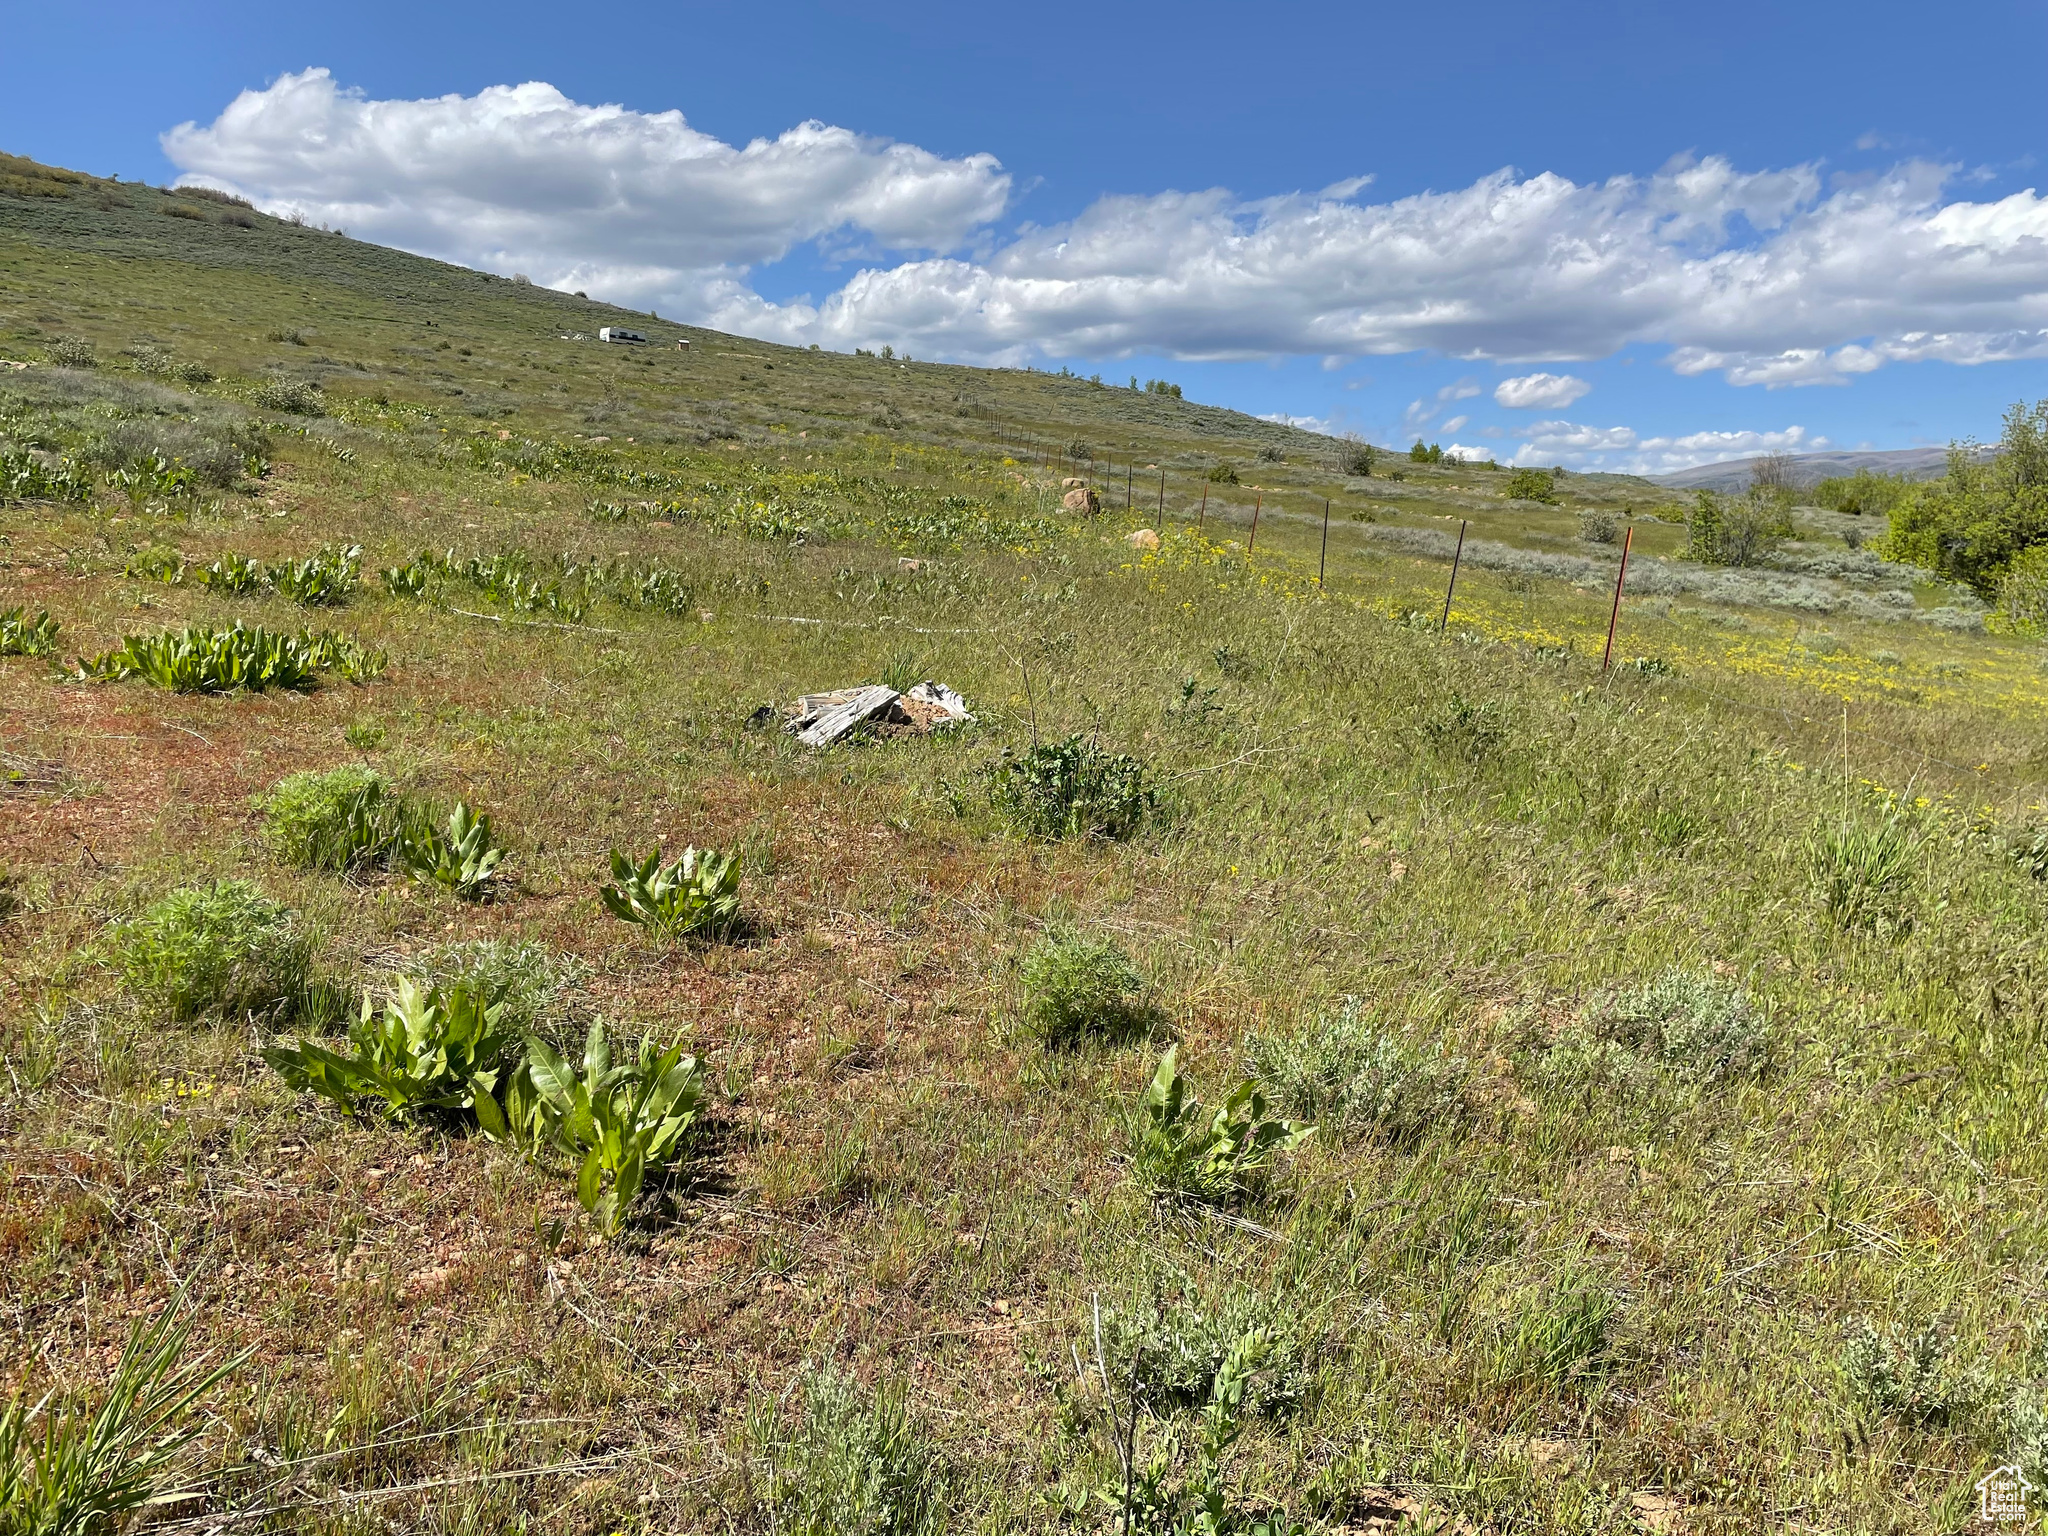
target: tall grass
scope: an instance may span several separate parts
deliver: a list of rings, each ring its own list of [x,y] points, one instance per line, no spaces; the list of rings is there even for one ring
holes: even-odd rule
[[[134,1325],[113,1376],[93,1408],[80,1403],[29,1402],[18,1396],[0,1410],[0,1536],[112,1536],[150,1505],[163,1502],[175,1486],[171,1477],[198,1431],[190,1416],[200,1399],[248,1358],[242,1353],[209,1368],[203,1359],[183,1359],[195,1318],[182,1290],[151,1320]]]

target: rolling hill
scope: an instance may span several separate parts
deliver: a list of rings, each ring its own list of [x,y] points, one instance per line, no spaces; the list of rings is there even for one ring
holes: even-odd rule
[[[1549,502],[1509,499],[1503,472],[1389,459],[1354,477],[1315,434],[1092,380],[773,348],[402,255],[223,202],[7,161],[0,164],[0,1360],[0,1529],[351,1532],[1352,1536],[1395,1529],[1560,1535],[1960,1529],[1983,1468],[2040,1465],[2047,918],[2040,646],[1968,598],[1865,549],[1876,519],[1816,513],[1766,567],[1691,561],[1678,498],[1629,478],[1566,475]],[[831,692],[882,710],[866,732],[814,749],[787,728]],[[654,344],[599,345],[615,322]]]

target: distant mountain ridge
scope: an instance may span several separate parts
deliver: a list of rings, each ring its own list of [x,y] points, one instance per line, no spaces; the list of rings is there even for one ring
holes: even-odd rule
[[[1807,488],[1829,478],[1851,475],[1860,469],[1917,480],[1936,479],[1946,471],[1948,449],[1942,446],[1886,451],[1838,451],[1790,455],[1794,485]],[[1759,456],[1737,459],[1646,478],[1659,485],[1680,489],[1740,490],[1748,485]]]

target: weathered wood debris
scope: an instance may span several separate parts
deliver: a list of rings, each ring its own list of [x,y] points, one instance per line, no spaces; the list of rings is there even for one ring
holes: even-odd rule
[[[974,720],[961,696],[945,685],[925,680],[903,693],[879,684],[802,696],[787,713],[784,728],[806,746],[824,748],[859,730],[883,734],[926,734]]]

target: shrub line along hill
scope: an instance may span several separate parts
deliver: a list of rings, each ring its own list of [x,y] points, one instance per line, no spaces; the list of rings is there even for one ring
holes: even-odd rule
[[[211,196],[108,181],[0,158],[0,1287],[10,1408],[0,1411],[0,1533],[209,1528],[781,1532],[1713,1532],[1959,1530],[1994,1465],[2048,1484],[2041,1108],[2048,833],[2027,453],[2040,413],[2015,410],[2002,457],[1913,490],[1876,474],[1799,492],[1772,476],[1684,502],[1638,479],[1509,471],[1324,438],[1140,387],[744,341],[382,249]],[[927,679],[959,689],[974,721],[805,749],[776,725],[800,694]],[[1624,528],[1635,530],[1614,666],[1601,665]],[[645,349],[595,342],[616,321],[648,333]]]

